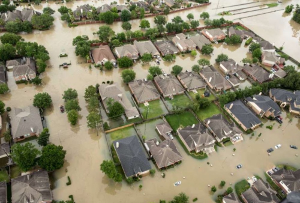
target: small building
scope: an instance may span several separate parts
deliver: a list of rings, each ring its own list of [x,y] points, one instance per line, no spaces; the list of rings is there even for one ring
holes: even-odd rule
[[[30,58],[22,59],[11,60],[6,62],[6,67],[7,65],[8,69],[13,69],[13,76],[16,82],[18,81],[27,80],[31,80],[35,78],[36,76],[37,71],[36,66],[34,59]]]
[[[110,99],[110,98],[117,102],[119,102],[123,107],[125,111],[125,114],[128,119],[132,119],[135,118],[140,117],[139,113],[136,107],[132,106],[132,105],[128,99],[119,88],[116,84],[109,85],[107,84],[101,84],[99,87],[99,91],[102,101],[107,113],[109,113],[108,106],[108,102]]]
[[[261,117],[265,117],[267,118],[271,117],[274,118],[280,115],[281,114],[281,110],[280,108],[270,97],[261,95],[255,95],[252,97],[248,97],[246,98],[247,104],[255,113]]]
[[[224,109],[229,113],[242,128],[246,131],[250,129],[254,129],[261,125],[261,121],[258,117],[254,115],[251,110],[249,110],[240,100],[236,100],[234,101],[224,105]]]
[[[166,40],[164,41],[165,40],[162,40],[154,42],[154,44],[161,54],[163,56],[176,54],[180,51],[179,50],[171,41]]]
[[[276,55],[276,52],[274,52],[264,51],[262,54],[261,59],[262,57],[262,64],[266,66],[273,67],[274,65],[278,65],[279,67],[283,67],[285,62],[285,59],[281,57]]]
[[[200,72],[201,77],[204,79],[210,88],[218,92],[220,91],[224,91],[229,89],[232,88],[231,84],[212,66],[205,66]]]
[[[135,60],[133,59],[138,59],[139,57],[139,53],[136,47],[136,46],[129,44],[127,44],[120,47],[116,47],[115,49],[115,52],[118,58],[120,58],[126,56],[129,58]]]
[[[171,139],[169,135],[170,135],[173,129],[170,127],[169,123],[164,121],[165,122],[156,125],[156,130],[158,131],[159,135],[163,137],[166,140]]]
[[[247,77],[243,71],[243,67],[238,64],[232,59],[228,59],[227,61],[222,61],[220,64],[220,69],[224,74],[232,76],[230,75],[232,75],[236,76],[239,80],[243,80],[242,81],[247,79]]]
[[[143,56],[145,53],[150,54],[154,57],[160,55],[158,51],[151,41],[139,41],[139,42],[135,40],[134,43],[135,48],[136,46],[138,53],[139,51],[140,56]]]
[[[9,115],[11,123],[11,133],[12,137],[15,142],[20,141],[32,136],[37,136],[43,131],[43,127],[40,113],[39,109],[33,106],[29,106],[23,109],[19,108],[12,108],[11,112],[9,112]]]
[[[197,153],[201,151],[205,153],[210,153],[215,151],[214,147],[215,143],[216,140],[214,138],[209,132],[201,123],[196,123],[198,124],[193,124],[192,126],[188,126],[182,129],[178,129],[177,132],[179,137],[182,141],[189,152],[195,151]]]
[[[280,107],[285,108],[283,107],[288,106],[289,108],[289,112],[292,113],[300,115],[300,91],[296,91],[292,92],[287,90],[274,88],[269,90],[269,94],[270,98],[276,102],[280,103]]]
[[[132,82],[131,82],[128,84],[129,88],[135,99],[138,104],[143,103],[159,99],[160,97],[160,95],[158,91],[155,87],[154,83],[150,80],[136,80]]]
[[[264,51],[271,52],[275,52],[275,46],[269,42],[264,40],[262,40],[258,42],[260,44],[262,52],[266,52]]]
[[[215,137],[218,142],[220,142],[225,139],[229,137],[232,142],[235,142],[239,140],[242,140],[242,131],[238,128],[234,122],[230,123],[226,120],[222,114],[216,114],[218,115],[213,115],[213,116],[204,120],[204,123],[205,125]]]
[[[80,21],[80,20],[88,18],[88,17],[87,13],[90,12],[92,12],[92,8],[89,4],[85,4],[85,5],[78,6],[73,12],[73,14],[75,21]]]
[[[258,179],[257,181],[253,183],[252,187],[247,190],[243,193],[242,192],[241,197],[245,203],[257,203],[261,202],[266,203],[278,203],[281,201],[277,198],[276,193],[276,191],[271,188],[269,184],[264,182],[262,179]]]
[[[0,84],[6,84],[7,82],[6,69],[4,65],[2,64],[0,64]]]
[[[185,71],[186,72],[181,72],[177,77],[184,88],[188,91],[197,90],[197,89],[201,89],[205,88],[207,84],[205,82],[198,73]]]
[[[200,34],[192,36],[190,38],[196,45],[196,49],[197,47],[200,51],[204,45],[210,45],[211,43],[207,38],[202,35],[198,35]]]
[[[156,138],[149,140],[147,140],[145,144],[148,146],[150,154],[154,159],[155,163],[159,169],[166,168],[179,162],[183,159],[177,148],[175,144],[172,140],[168,139],[164,140],[165,141],[159,142]]]
[[[7,183],[5,182],[0,182],[0,203],[7,203]]]
[[[231,193],[223,197],[222,203],[241,203],[237,197],[234,193]]]
[[[163,96],[164,97],[171,97],[175,95],[183,94],[185,90],[184,89],[181,85],[179,81],[177,80],[175,76],[168,74],[163,74],[165,75],[161,75],[154,77],[154,81],[159,91]]]
[[[172,40],[175,45],[176,45],[181,52],[185,52],[189,51],[196,50],[196,46],[198,46],[190,39],[188,39],[186,35],[182,33],[178,34],[176,34],[176,35]]]
[[[287,194],[291,193],[292,192],[300,192],[300,169],[299,169],[296,171],[289,170],[283,169],[281,169],[271,174],[271,177],[274,183],[279,187]]]
[[[9,154],[10,156],[10,144],[8,142],[2,143],[1,141],[0,148],[0,159],[8,156]]]
[[[256,81],[261,84],[268,81],[272,79],[273,76],[267,71],[263,68],[257,65],[253,64],[251,65],[245,65],[243,68],[244,73],[248,76],[249,76],[255,81]]]
[[[112,63],[116,63],[116,60],[113,54],[108,45],[100,45],[99,48],[93,49],[91,52],[91,56],[93,63],[97,64],[101,64],[104,65],[104,63],[108,61]]]
[[[130,136],[113,142],[113,146],[121,163],[122,168],[127,179],[128,178],[133,176],[137,176],[141,175],[141,176],[149,174],[149,172],[151,168],[151,166],[147,158],[144,150],[140,141],[137,137],[138,136]]]
[[[243,31],[241,30],[239,30],[231,26],[228,30],[228,36],[230,37],[234,35],[236,35],[240,37],[242,38],[240,39],[243,39],[247,37],[245,36]]]
[[[216,29],[208,29],[210,30],[205,29],[200,32],[206,37],[212,42],[224,40],[226,38],[226,34],[219,28],[214,28]]]

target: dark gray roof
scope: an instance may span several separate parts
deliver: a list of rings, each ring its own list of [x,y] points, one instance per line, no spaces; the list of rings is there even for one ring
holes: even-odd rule
[[[252,97],[248,97],[245,99],[249,102],[255,103],[257,106],[265,112],[267,111],[274,112],[274,115],[275,117],[281,114],[281,110],[280,108],[270,97],[261,95],[255,95],[251,98]]]
[[[8,154],[10,154],[10,146],[8,142],[6,143],[1,143],[0,146],[0,157],[4,155],[6,156],[6,152]]]
[[[266,41],[260,41],[259,43],[261,47],[265,50],[268,50],[275,49],[275,48],[270,42]]]
[[[158,125],[157,123],[156,128],[161,136],[162,136],[166,139],[170,139],[170,137],[166,134],[172,132],[172,128],[170,126],[168,122],[164,122],[159,124]]]
[[[33,203],[38,203],[44,201],[49,201],[51,202],[53,200],[50,185],[49,177],[47,171],[42,170],[26,175],[20,176],[11,180],[12,196],[12,203],[30,202],[30,200],[33,200]]]
[[[150,11],[150,7],[149,4],[143,1],[140,1],[136,2],[130,1],[131,6],[132,5],[135,5],[140,8],[144,8],[145,11]]]
[[[282,89],[274,88],[272,89],[270,89],[270,91],[271,95],[275,97],[275,99],[280,101],[283,102],[287,102],[289,103],[294,100],[298,97],[300,96],[299,94],[299,96],[293,92],[291,91],[286,90]]]
[[[149,162],[146,157],[145,152],[139,139],[135,136],[129,136],[131,137],[124,138],[113,142],[114,147],[117,153],[119,158],[126,177],[130,177],[135,175],[139,173],[145,172],[151,169],[150,163]],[[116,146],[117,144],[115,143],[118,143],[118,147]]]
[[[163,55],[175,54],[179,52],[178,48],[172,43],[174,42],[168,41],[161,41],[163,40],[159,41],[154,42],[154,43],[157,48],[161,53]]]
[[[155,87],[152,81],[150,80],[144,81],[146,80],[136,80],[132,82],[131,82],[128,84],[132,92],[138,103],[143,103],[147,101],[158,99],[160,98],[160,95],[158,91]]]
[[[275,75],[276,76],[279,78],[284,78],[287,74],[283,69],[280,68],[274,73]]]
[[[165,97],[178,94],[184,93],[184,89],[180,83],[175,76],[171,75],[167,74],[169,75],[160,75],[155,77],[154,80],[155,81],[157,86],[158,86],[159,90],[163,95]]]
[[[96,9],[97,11],[97,13],[104,13],[111,10],[112,9],[110,5],[106,4],[105,4],[101,6]]]
[[[201,50],[204,45],[211,44],[211,43],[206,37],[201,34],[202,35],[195,35],[190,37],[191,40],[197,45],[198,49],[199,49]]]
[[[206,83],[205,82],[198,73],[185,71],[186,72],[181,72],[177,77],[179,78],[181,83],[187,90],[191,90],[195,89],[204,88],[206,87]]]
[[[21,64],[13,67],[13,76],[16,77],[29,74],[36,74],[36,67],[34,59],[30,58],[26,58],[26,59],[21,61]]]
[[[152,56],[159,55],[159,53],[155,46],[154,45],[150,40],[146,41],[139,41],[135,40],[133,44],[134,44],[138,51],[141,57],[142,56],[145,54],[151,54]]]
[[[248,129],[249,129],[254,126],[261,123],[260,119],[251,112],[240,100],[237,100],[224,105],[226,106],[225,107],[229,109],[236,118],[238,118],[241,123]]]
[[[237,35],[241,37],[242,38],[246,37],[245,36],[243,31],[241,30],[235,29],[234,27],[230,27],[228,30],[228,33],[229,37],[233,35]]]
[[[0,182],[0,203],[7,203],[7,186],[6,182]]]
[[[217,89],[220,90],[226,90],[231,88],[232,87],[230,83],[212,66],[205,66],[200,72],[204,77],[208,83],[210,83],[212,87]]]
[[[261,83],[265,82],[269,80],[270,80],[270,73],[268,72],[263,68],[259,66],[253,64],[251,65],[245,65],[243,69],[244,71],[245,72],[252,76],[252,77],[256,78],[257,81]]]
[[[240,202],[234,193],[231,193],[223,197],[223,201],[225,201],[227,203],[240,203]]]
[[[6,75],[6,69],[4,65],[2,64],[0,64],[0,84],[6,84],[7,80]]]
[[[296,171],[281,169],[275,172],[271,175],[273,179],[277,181],[278,183],[281,181],[293,192],[300,192],[300,169],[299,169]]]
[[[85,16],[87,16],[87,12],[92,11],[92,7],[88,4],[86,4],[84,5],[78,6],[73,12],[74,17],[77,18]]]
[[[288,194],[286,198],[287,199],[285,199],[280,203],[299,203],[300,201],[300,192],[292,192]]]

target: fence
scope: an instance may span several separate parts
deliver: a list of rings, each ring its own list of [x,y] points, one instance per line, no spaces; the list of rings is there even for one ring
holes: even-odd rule
[[[105,131],[105,133],[107,133],[114,132],[114,131],[129,127],[130,127],[134,125],[134,123],[130,123],[132,124],[129,124],[115,128]]]

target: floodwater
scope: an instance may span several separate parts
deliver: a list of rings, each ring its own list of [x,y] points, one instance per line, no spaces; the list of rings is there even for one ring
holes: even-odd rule
[[[161,178],[159,172],[153,177],[145,177],[140,183],[129,186],[124,182],[115,184],[100,172],[100,163],[104,160],[110,158],[107,145],[103,133],[98,134],[93,130],[89,130],[86,125],[87,105],[83,97],[85,88],[90,85],[100,84],[104,81],[111,80],[118,83],[127,90],[126,86],[121,82],[120,69],[116,69],[106,72],[95,68],[89,69],[83,58],[75,57],[72,39],[79,35],[88,35],[92,40],[97,38],[92,33],[98,30],[99,25],[89,25],[70,28],[60,20],[60,14],[56,11],[54,26],[48,31],[36,31],[31,34],[21,34],[26,41],[35,41],[45,46],[50,53],[49,67],[46,72],[42,74],[43,85],[39,87],[31,85],[16,85],[12,78],[12,73],[9,73],[9,86],[12,92],[0,97],[9,107],[24,107],[31,104],[35,94],[39,92],[47,92],[52,96],[53,107],[46,111],[46,120],[51,133],[50,140],[53,144],[62,145],[67,152],[66,160],[63,168],[54,173],[55,179],[53,193],[55,199],[66,200],[72,193],[77,203],[113,202],[111,203],[128,202],[136,203],[145,202],[157,202],[161,199],[169,200],[175,195],[181,192],[185,193],[192,199],[196,197],[200,203],[213,202],[214,197],[225,190],[218,190],[215,195],[211,195],[209,185],[218,185],[222,179],[227,183],[225,188],[241,179],[257,174],[263,176],[262,172],[279,163],[285,163],[300,167],[299,159],[294,155],[300,152],[287,147],[291,144],[300,146],[299,131],[300,124],[298,119],[294,118],[290,124],[287,118],[279,129],[277,122],[272,131],[262,127],[255,131],[255,136],[251,139],[246,134],[244,141],[236,145],[220,149],[215,153],[211,154],[208,159],[201,161],[189,157],[178,143],[176,143],[184,159],[182,164],[166,172],[166,178]],[[260,35],[280,47],[284,42],[284,50],[293,57],[297,58],[300,52],[299,35],[300,26],[290,21],[291,15],[283,15],[281,11],[251,18],[243,18],[252,14],[250,13],[224,17],[230,20],[242,17],[240,21]],[[66,114],[61,114],[58,107],[63,103],[62,94],[68,88],[74,88],[78,91],[79,101],[81,107],[79,123],[73,128],[68,122]],[[250,0],[231,0],[229,5],[227,1],[212,0],[212,5],[206,7],[169,15],[167,19],[171,19],[180,14],[185,21],[188,13],[193,12],[197,19],[202,11],[208,11],[213,18],[217,13],[231,9],[247,7],[247,5],[225,8],[220,8],[226,6],[254,2]],[[224,53],[238,62],[247,56],[247,48],[227,46],[219,44],[215,46],[214,56],[208,57],[213,65],[217,54]],[[200,57],[200,53],[194,58],[188,55],[177,55],[176,64],[181,65],[186,70],[190,70]],[[137,78],[145,78],[149,67],[153,62],[148,65],[135,64],[133,68],[137,73]],[[266,150],[270,147],[280,143],[283,147],[268,156]],[[170,72],[171,68],[176,63],[169,63],[163,62],[160,66],[166,73]],[[72,61],[72,65],[67,69],[58,68],[60,63]],[[74,8],[89,1],[77,1],[68,4],[68,6]],[[122,31],[121,23],[116,23],[111,26],[117,32]],[[138,29],[140,19],[132,22],[133,31]],[[289,1],[271,9],[280,9],[295,1]],[[51,2],[49,6],[56,10],[62,5]],[[58,55],[63,51],[70,55],[66,58],[59,58]],[[72,185],[66,187],[67,175],[72,179]],[[183,181],[180,186],[174,188],[173,183],[179,180]],[[109,1],[96,1],[93,5],[101,5]],[[239,164],[243,164],[243,168],[238,170],[234,167]],[[40,11],[46,4],[34,7]],[[260,3],[251,4],[248,6],[258,5],[269,1],[261,1]],[[153,26],[153,18],[147,18],[150,22]],[[235,156],[232,156],[234,147],[236,148]],[[257,135],[261,132],[262,136],[257,139]],[[137,188],[139,184],[143,185],[142,189]],[[213,166],[209,166],[205,162],[210,162]],[[203,21],[199,21],[203,27]],[[263,13],[263,10],[256,13]],[[233,177],[229,173],[234,173]]]

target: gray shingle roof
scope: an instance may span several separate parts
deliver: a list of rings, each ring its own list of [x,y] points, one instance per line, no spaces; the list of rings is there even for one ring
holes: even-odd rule
[[[36,74],[36,67],[35,62],[34,60],[30,58],[26,58],[26,61],[22,60],[21,64],[13,67],[13,76],[16,77],[29,74]]]
[[[107,5],[109,4],[105,4],[101,6],[96,9],[97,11],[97,13],[104,13],[111,10],[111,6]]]
[[[204,88],[206,87],[206,83],[205,82],[198,73],[193,72],[189,72],[185,71],[186,72],[182,72],[176,77],[178,77],[182,85],[188,90],[190,90]]]
[[[281,110],[280,108],[270,97],[261,95],[254,95],[253,98],[249,97],[246,98],[247,101],[255,104],[261,109],[265,112],[270,111],[270,112],[274,112],[274,115],[275,117],[281,114]]]
[[[279,68],[274,74],[279,78],[284,78],[287,74],[283,69]]]
[[[157,87],[158,85],[159,91],[164,95],[162,96],[167,97],[173,95],[184,93],[184,89],[180,83],[176,78],[175,76],[171,75],[162,75],[154,77],[154,82],[155,80]]]
[[[260,119],[251,112],[240,100],[237,100],[224,105],[226,106],[225,107],[229,109],[236,118],[238,118],[241,123],[248,129],[249,129],[256,125],[261,123]]]
[[[7,186],[6,182],[0,182],[0,203],[7,203]]]
[[[156,125],[156,129],[157,129],[160,135],[164,137],[164,139],[170,139],[170,137],[166,134],[172,132],[173,129],[171,128],[168,122],[164,122]]]
[[[261,47],[265,50],[272,50],[276,48],[270,43],[271,42],[266,41],[260,41],[259,43]]]
[[[139,57],[139,53],[136,47],[136,46],[129,44],[125,44],[127,45],[124,45],[120,47],[116,47],[115,50],[118,57],[122,57],[126,56],[132,59],[138,59]]]
[[[151,41],[139,41],[139,42],[135,40],[134,43],[134,44],[136,47],[141,57],[142,56],[146,53],[149,54],[151,54],[152,56],[159,55],[159,52],[158,51]]]
[[[223,201],[225,201],[227,203],[240,203],[239,199],[238,199],[234,193],[231,193],[223,197]]]
[[[158,91],[151,80],[146,81],[142,80],[136,80],[132,82],[131,82],[128,84],[132,92],[138,103],[143,103],[147,101],[158,99],[160,98],[160,95]]]
[[[296,171],[281,169],[275,172],[271,175],[273,179],[277,181],[279,183],[281,180],[293,193],[293,191],[298,192],[300,191],[300,169],[299,169]]]
[[[243,71],[255,78],[256,78],[257,81],[261,83],[265,82],[269,80],[270,80],[270,73],[266,71],[266,70],[259,66],[252,64],[251,66],[249,65],[245,65],[243,69]]]
[[[123,169],[126,177],[130,177],[135,175],[139,173],[145,172],[151,169],[150,163],[149,162],[146,157],[145,152],[139,139],[135,136],[129,136],[131,137],[124,138],[113,142],[114,147],[117,153]],[[116,145],[117,141],[119,146],[117,147]]]
[[[6,156],[6,152],[8,154],[10,154],[10,146],[8,142],[6,143],[1,143],[0,146],[0,157],[5,156]]]
[[[241,37],[242,38],[246,37],[245,36],[243,31],[241,30],[235,29],[234,27],[230,27],[228,30],[228,33],[229,37],[233,35],[237,35]]]
[[[4,65],[0,64],[0,84],[6,84],[7,80],[6,75],[6,69]]]
[[[217,89],[220,90],[226,90],[231,88],[232,87],[230,83],[213,67],[211,66],[205,66],[200,72],[204,77],[205,80],[212,85],[212,87]]]
[[[270,91],[271,95],[275,97],[275,99],[280,101],[282,102],[286,102],[290,103],[291,101],[296,99],[298,97],[294,92],[282,89],[274,88],[272,89],[270,89]]]
[[[170,41],[157,41],[153,43],[157,46],[158,49],[161,53],[163,55],[175,54],[179,52],[178,48]]]
[[[202,35],[193,35],[195,36],[191,36],[190,39],[197,45],[198,49],[200,49],[201,50],[204,45],[208,45],[212,43],[204,36]]]

